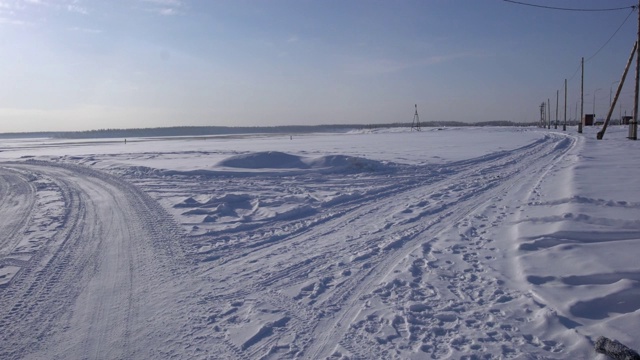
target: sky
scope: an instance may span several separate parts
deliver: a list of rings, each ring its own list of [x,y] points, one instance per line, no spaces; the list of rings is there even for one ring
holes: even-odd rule
[[[177,126],[260,126],[336,124],[370,124],[412,122],[417,103],[421,121],[458,121],[471,122],[501,120],[531,122],[540,120],[539,105],[549,99],[555,120],[556,96],[560,92],[559,119],[564,119],[564,79],[568,79],[567,118],[574,118],[580,98],[580,59],[585,57],[584,111],[605,118],[610,99],[620,79],[637,34],[638,15],[630,9],[636,0],[522,0],[537,5],[590,9],[624,7],[628,9],[606,12],[557,11],[515,4],[501,0],[67,0],[0,0],[0,132],[54,131]],[[632,68],[614,116],[632,112],[634,72]]]

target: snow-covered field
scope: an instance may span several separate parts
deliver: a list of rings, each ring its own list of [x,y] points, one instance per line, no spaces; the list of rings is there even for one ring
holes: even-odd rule
[[[640,203],[638,154],[640,143],[626,140],[626,128],[612,128],[602,141],[595,141],[595,128],[587,128],[584,134],[532,128],[443,128],[416,132],[383,130],[337,134],[271,135],[113,141],[12,140],[0,142],[0,358],[5,359],[366,359],[605,358],[593,352],[593,343],[601,334],[632,346],[640,339]]]

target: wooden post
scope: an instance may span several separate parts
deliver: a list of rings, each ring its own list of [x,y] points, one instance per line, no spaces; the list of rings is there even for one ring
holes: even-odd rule
[[[578,124],[578,133],[582,133],[582,124],[584,113],[584,57],[582,57],[581,64],[582,73],[581,82],[581,115]]]
[[[633,140],[637,140],[637,131],[638,109],[638,100],[640,85],[640,46],[636,46],[636,68],[635,81],[634,104],[634,110],[632,122],[629,129],[629,139]],[[639,0],[638,4],[638,8],[635,9],[638,11],[638,25],[637,42],[640,42],[640,0]]]
[[[547,121],[547,128],[550,129],[551,127],[551,113],[550,100],[548,97],[547,108],[547,112],[548,116]]]
[[[557,129],[558,127],[558,112],[559,94],[559,90],[557,90],[556,107],[555,122],[554,129]]]
[[[614,98],[612,102],[605,122],[601,131],[597,133],[597,139],[600,140],[602,139],[605,133],[609,123],[616,104],[622,89],[629,69],[637,50],[638,42],[635,42],[633,47],[629,58],[624,70],[622,77],[620,81]]]
[[[566,125],[567,117],[567,79],[565,79],[564,88],[564,118],[563,131],[566,131],[566,129],[567,123]]]

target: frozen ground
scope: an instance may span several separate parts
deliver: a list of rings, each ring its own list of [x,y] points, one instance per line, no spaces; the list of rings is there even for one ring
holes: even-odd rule
[[[338,134],[283,135],[168,139],[130,139],[123,141],[10,140],[0,144],[0,359],[134,358],[263,359],[588,358],[602,358],[592,350],[595,339],[602,334],[633,346],[640,337],[640,267],[636,253],[640,240],[640,171],[634,158],[640,143],[626,140],[626,128],[610,129],[604,141],[595,141],[595,129],[587,128],[583,137],[574,131],[504,128],[458,128],[413,132],[384,130]]]

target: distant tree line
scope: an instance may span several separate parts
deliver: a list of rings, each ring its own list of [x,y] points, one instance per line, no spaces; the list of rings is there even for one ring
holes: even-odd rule
[[[383,128],[411,127],[411,123],[390,123],[388,124],[373,124],[367,125],[345,124],[305,126],[301,125],[262,127],[234,127],[212,126],[193,126],[125,129],[104,129],[84,131],[54,132],[33,132],[11,133],[0,133],[0,139],[37,138],[76,139],[103,138],[124,138],[149,137],[196,136],[234,135],[251,134],[297,134],[315,132],[346,132],[352,130]],[[422,127],[458,127],[481,126],[536,126],[538,123],[518,123],[510,121],[493,121],[474,123],[429,121],[421,123]]]

